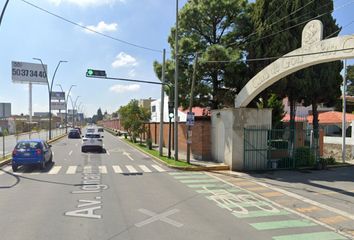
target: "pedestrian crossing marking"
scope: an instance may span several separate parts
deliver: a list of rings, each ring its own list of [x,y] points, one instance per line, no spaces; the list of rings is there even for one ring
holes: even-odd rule
[[[52,167],[52,168],[48,173],[48,174],[52,174],[51,175],[59,173],[59,172],[62,167],[60,166],[56,166]]]
[[[107,168],[106,166],[99,166],[99,170],[101,174],[107,174],[108,173]]]
[[[302,208],[296,208],[297,211],[303,213],[307,213],[315,211],[321,210],[320,208],[315,206],[310,206],[312,207]]]
[[[273,237],[274,240],[312,240],[316,239],[325,240],[341,240],[348,239],[334,232],[316,232],[314,233],[308,233],[298,234],[279,236]]]
[[[165,170],[159,166],[157,165],[150,165],[159,172],[165,172]]]
[[[307,227],[316,226],[318,225],[314,223],[309,221],[310,220],[282,220],[284,221],[280,221],[262,222],[257,223],[249,224],[253,227],[258,230],[271,230],[288,228]]]
[[[126,167],[130,173],[137,173],[138,171],[131,165],[126,165]]]
[[[77,169],[77,166],[69,166],[66,172],[66,174],[75,174]]]
[[[112,167],[115,173],[122,173],[123,172],[120,166],[116,165],[113,165]]]
[[[144,165],[139,165],[140,168],[145,172],[150,172],[151,174],[152,171]]]

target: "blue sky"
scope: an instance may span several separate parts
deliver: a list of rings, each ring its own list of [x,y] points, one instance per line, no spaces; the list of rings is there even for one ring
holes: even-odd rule
[[[72,89],[73,98],[80,96],[78,102],[82,102],[86,114],[91,115],[96,112],[99,107],[110,112],[116,110],[133,99],[150,98],[159,98],[160,92],[159,86],[126,83],[114,81],[89,79],[85,77],[86,69],[90,67],[106,70],[109,76],[142,79],[157,81],[152,66],[153,60],[161,60],[162,54],[129,46],[95,34],[90,33],[36,9],[19,0],[10,0],[7,10],[0,29],[0,102],[11,102],[13,114],[28,113],[28,86],[11,82],[11,61],[35,62],[32,58],[37,57],[42,59],[48,66],[49,77],[51,77],[59,60],[65,60],[69,62],[61,64],[54,83],[60,83],[66,92],[72,83],[78,86]],[[30,2],[73,21],[126,41],[156,49],[170,49],[167,40],[171,27],[175,22],[175,0],[27,0]],[[339,9],[334,14],[340,25],[344,26],[354,20],[354,5],[353,1],[341,0],[335,0],[336,9],[349,2],[353,3]],[[48,111],[48,96],[46,86],[35,85],[33,91],[33,111]],[[342,30],[341,35],[354,33],[354,23]],[[0,0],[0,9],[4,6],[5,0]],[[181,7],[187,0],[180,0]],[[60,89],[54,85],[55,91]]]

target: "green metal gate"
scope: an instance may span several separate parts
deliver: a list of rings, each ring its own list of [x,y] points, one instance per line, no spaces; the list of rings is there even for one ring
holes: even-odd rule
[[[313,166],[315,162],[316,151],[318,144],[313,144],[312,139],[311,130],[300,131],[296,132],[295,130],[285,129],[244,129],[244,170],[251,170],[292,169],[300,167]]]

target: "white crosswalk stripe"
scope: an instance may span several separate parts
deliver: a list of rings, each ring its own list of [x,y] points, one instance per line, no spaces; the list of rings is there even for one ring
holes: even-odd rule
[[[47,173],[53,175],[55,174],[58,174],[62,167],[63,166],[56,166],[52,167],[52,169]]]
[[[107,167],[105,166],[99,166],[99,170],[101,174],[107,174],[108,172],[107,171]]]
[[[167,170],[165,170],[159,166],[157,165],[152,165],[153,169],[154,168],[159,172],[164,172]]]
[[[66,174],[75,174],[77,169],[77,166],[69,166],[66,172]]]
[[[5,174],[3,173],[7,172],[11,170],[11,166],[6,166],[4,169],[3,167],[1,172],[0,170],[0,175]]]
[[[120,166],[116,165],[113,165],[112,167],[115,173],[122,173],[123,172]]]
[[[150,173],[152,172],[147,166],[143,165],[139,165],[139,166],[142,170],[142,171]]]
[[[126,165],[126,167],[130,173],[137,173],[138,171],[131,165]]]

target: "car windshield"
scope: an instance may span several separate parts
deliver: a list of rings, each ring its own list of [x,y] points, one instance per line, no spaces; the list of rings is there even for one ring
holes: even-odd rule
[[[41,143],[33,141],[29,142],[20,142],[16,145],[16,149],[40,149],[41,147]]]
[[[100,135],[98,134],[86,134],[86,136],[84,137],[89,138],[100,138]]]

